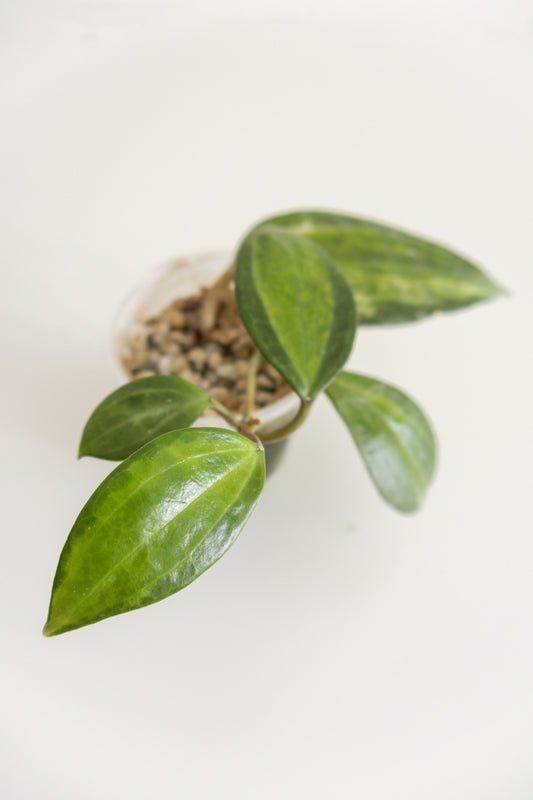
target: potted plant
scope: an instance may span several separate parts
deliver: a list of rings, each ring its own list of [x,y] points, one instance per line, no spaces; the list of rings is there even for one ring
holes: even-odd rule
[[[265,219],[250,230],[239,245],[233,266],[224,276],[225,290],[233,291],[240,321],[252,345],[246,356],[244,407],[230,408],[216,397],[215,383],[201,385],[174,374],[145,374],[112,393],[94,410],[83,431],[79,454],[122,461],[95,491],[78,516],[60,555],[44,634],[53,636],[160,600],[187,586],[224,554],[238,536],[253,510],[265,480],[265,445],[284,440],[304,423],[317,396],[324,390],[345,423],[382,498],[402,513],[418,509],[434,473],[436,446],[430,424],[416,404],[400,390],[374,378],[342,370],[352,350],[356,326],[404,323],[492,298],[504,292],[476,266],[447,249],[386,226],[345,215],[316,211],[299,211]],[[257,410],[258,377],[268,365],[297,397],[295,412],[279,426],[264,426]],[[231,429],[190,426],[208,410],[224,419]],[[167,330],[184,333],[178,316]]]

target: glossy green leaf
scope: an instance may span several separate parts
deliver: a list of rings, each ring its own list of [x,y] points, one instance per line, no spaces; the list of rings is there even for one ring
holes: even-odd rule
[[[285,214],[265,220],[259,227],[274,225],[306,237],[321,247],[342,271],[353,290],[360,324],[386,324],[412,321],[440,311],[450,311],[493,298],[506,292],[471,262],[442,246],[381,224],[345,215],[309,210]]]
[[[123,386],[106,397],[93,412],[84,429],[79,449],[79,456],[88,455],[111,460],[122,460],[153,439],[164,433],[191,425],[210,404],[210,396],[189,382],[177,377],[160,375],[138,379]]]
[[[340,373],[326,391],[350,432],[361,453],[368,471],[377,488],[387,502],[400,511],[409,512],[416,510],[421,504],[434,471],[436,458],[436,445],[430,424],[418,406],[401,391],[378,380],[344,371]]]
[[[76,520],[61,554],[53,586],[48,620],[43,631],[45,635],[55,635],[156,602],[184,588],[221,557],[235,540],[254,507],[263,486],[265,473],[264,454],[260,446],[237,433],[220,429],[196,428],[169,432],[150,442],[116,467],[91,497]]]
[[[355,307],[349,286],[340,272],[325,253],[305,238],[273,227],[265,227],[248,234],[238,252],[236,262],[236,291],[239,313],[251,337],[264,357],[275,366],[291,387],[303,398],[314,398],[322,388],[330,382],[345,362],[352,348],[356,325]]]

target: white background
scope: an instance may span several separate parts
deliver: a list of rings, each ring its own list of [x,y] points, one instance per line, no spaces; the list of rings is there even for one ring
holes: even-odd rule
[[[532,269],[533,13],[528,3],[514,0],[335,2],[147,2],[3,2],[0,6],[2,321],[2,525],[0,581],[2,623],[0,793],[3,800],[135,800],[166,796],[208,800],[529,800],[533,797],[532,468]],[[407,327],[360,331],[350,366],[400,385],[426,408],[440,437],[440,470],[422,512],[406,518],[385,507],[370,483],[351,442],[326,399],[320,400],[308,424],[294,437],[282,469],[269,480],[258,508],[232,551],[190,588],[160,604],[49,640],[40,636],[58,555],[76,514],[111,465],[75,458],[80,429],[96,403],[121,382],[109,347],[114,317],[123,297],[155,265],[176,254],[233,246],[246,228],[261,216],[298,206],[334,208],[390,222],[454,246],[473,257],[512,291],[512,298]]]

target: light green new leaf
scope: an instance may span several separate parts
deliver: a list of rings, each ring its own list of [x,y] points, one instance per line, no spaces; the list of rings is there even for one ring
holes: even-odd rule
[[[158,601],[184,588],[221,557],[235,540],[254,507],[263,486],[265,471],[264,454],[259,445],[234,432],[208,428],[172,431],[150,442],[118,466],[102,483],[89,500],[76,520],[61,554],[53,586],[49,614],[43,634],[55,635]]]
[[[504,294],[505,290],[498,286],[474,264],[446,248],[398,230],[363,219],[327,212],[305,210],[266,219],[259,227],[274,225],[306,237],[321,247],[342,271],[353,290],[360,324],[386,324],[412,321],[440,311],[454,310]]]
[[[238,252],[236,260],[236,292],[239,314],[251,337],[264,357],[273,365],[302,399],[308,397],[312,399],[332,380],[349,356],[353,343],[356,325],[355,307],[349,286],[341,273],[322,250],[306,239],[287,231],[269,226],[254,231],[246,237]]]
[[[416,510],[421,504],[434,471],[436,458],[436,444],[429,422],[416,404],[402,392],[392,386],[368,377],[343,371],[326,391],[349,430],[361,453],[368,471],[377,488],[386,501],[400,511],[409,512]]]
[[[88,455],[111,460],[122,460],[156,437],[170,431],[186,427],[196,420],[210,403],[209,395],[189,382],[177,377],[163,375],[138,379],[123,386],[106,397],[93,412],[84,429],[79,449],[79,456]]]

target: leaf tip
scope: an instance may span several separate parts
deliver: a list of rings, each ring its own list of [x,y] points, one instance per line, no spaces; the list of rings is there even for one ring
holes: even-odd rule
[[[79,459],[83,457],[90,454],[89,449],[87,445],[87,441],[86,430],[84,429],[81,436],[78,448],[77,457]]]
[[[51,623],[50,618],[48,618],[42,630],[42,635],[47,638],[49,638],[57,634],[58,632]]]
[[[479,299],[482,300],[490,300],[502,297],[511,297],[513,292],[503,285],[494,281],[489,275],[484,275],[485,281],[482,292]]]
[[[42,635],[46,638],[50,638],[67,632],[81,626],[77,623],[72,624],[70,619],[57,614],[54,615],[52,611],[50,611],[47,619],[42,631]]]
[[[513,291],[504,286],[497,284],[493,284],[494,288],[494,297],[505,297],[509,298],[513,296]]]
[[[393,508],[398,512],[407,516],[413,515],[414,514],[421,510],[425,498],[421,497],[414,502],[406,504],[400,504],[394,503],[389,500],[387,500],[391,506]]]

